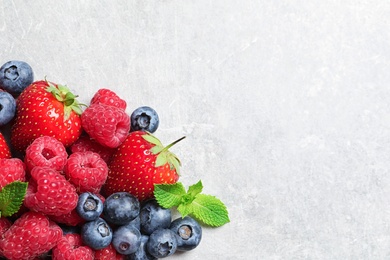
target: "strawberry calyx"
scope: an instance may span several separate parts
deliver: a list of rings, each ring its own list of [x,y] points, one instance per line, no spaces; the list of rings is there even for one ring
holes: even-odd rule
[[[82,111],[81,106],[86,106],[83,104],[78,102],[77,97],[79,96],[73,94],[68,87],[59,84],[56,86],[46,80],[48,86],[46,89],[46,91],[51,93],[58,101],[64,104],[64,121],[68,120],[72,111],[74,111],[76,114],[81,115]]]
[[[169,151],[169,147],[170,148],[177,143],[187,137],[184,136],[182,137],[168,145],[164,147],[158,138],[148,132],[146,132],[146,134],[141,136],[145,139],[145,140],[154,145],[150,150],[151,153],[158,156],[157,157],[155,163],[155,167],[159,167],[164,165],[167,163],[169,164],[171,169],[175,169],[177,174],[180,175],[180,169],[181,163],[178,157],[173,153]]]

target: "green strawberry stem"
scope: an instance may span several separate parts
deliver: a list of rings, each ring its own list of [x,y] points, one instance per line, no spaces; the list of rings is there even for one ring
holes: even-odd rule
[[[181,141],[187,137],[185,136],[182,137],[168,145],[163,148],[161,152],[166,151],[177,143]]]

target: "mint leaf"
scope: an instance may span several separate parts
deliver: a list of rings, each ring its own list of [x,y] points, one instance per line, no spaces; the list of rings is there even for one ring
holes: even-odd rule
[[[215,197],[210,195],[199,194],[195,199],[192,204],[192,214],[198,219],[208,225],[217,227],[225,224],[229,222],[228,213],[226,207],[219,199]]]
[[[15,181],[15,182],[10,183],[3,187],[0,193],[0,217],[7,217],[11,216],[19,210],[21,206],[25,196],[27,189],[28,183],[26,182]]]
[[[155,197],[159,204],[161,206],[165,208],[170,208],[175,207],[180,205],[182,201],[182,197],[187,194],[186,193],[185,189],[182,183],[178,182],[174,184],[155,184],[154,187],[154,193]]]
[[[201,181],[197,181],[199,182],[193,185],[189,186],[188,191],[187,193],[190,194],[195,197],[196,195],[201,193],[203,189],[203,186]]]

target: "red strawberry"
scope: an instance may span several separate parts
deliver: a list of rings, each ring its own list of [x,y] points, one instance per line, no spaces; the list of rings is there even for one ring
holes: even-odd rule
[[[15,260],[32,259],[52,249],[62,237],[63,233],[60,227],[56,224],[48,219],[44,214],[36,212],[29,211],[16,220],[12,226],[4,233],[2,239],[0,239],[0,246],[2,254],[9,260]]]
[[[70,155],[64,168],[65,175],[69,180],[76,188],[79,193],[86,192],[99,193],[102,186],[107,178],[108,172],[108,168],[106,162],[101,158],[99,154],[89,151],[85,152],[80,152],[74,153]]]
[[[125,110],[127,105],[126,101],[120,98],[116,93],[111,90],[103,88],[97,91],[92,98],[90,104],[97,104],[95,103],[116,107]]]
[[[25,89],[17,99],[17,110],[14,124],[11,133],[11,142],[14,148],[19,151],[24,151],[30,143],[38,137],[46,135],[54,137],[64,144],[65,148],[69,146],[78,139],[82,131],[80,117],[81,112],[80,105],[75,98],[76,98],[67,87],[44,81],[38,81],[33,83]]]
[[[45,214],[58,216],[70,213],[76,207],[78,199],[78,195],[74,186],[70,182],[66,180],[64,176],[55,170],[48,167],[35,166],[32,170],[24,202],[24,205],[31,210],[41,212]]]
[[[66,149],[62,143],[55,138],[50,136],[41,136],[36,139],[27,147],[25,156],[24,161],[26,165],[28,171],[30,171],[36,166],[45,166],[55,169],[53,170],[61,171],[66,163],[68,155]]]
[[[70,149],[71,153],[80,152],[84,152],[89,151],[93,152],[98,153],[103,160],[107,163],[108,163],[112,155],[115,150],[115,148],[111,148],[105,147],[99,144],[99,143],[92,139],[86,134],[83,134],[77,141],[71,145]]]
[[[184,137],[165,147],[161,143],[156,137],[147,132],[140,131],[136,131],[130,133],[126,139],[113,155],[109,165],[109,174],[106,183],[103,187],[106,197],[115,192],[124,191],[129,192],[135,196],[141,201],[153,197],[154,184],[171,183],[175,183],[179,177],[178,172],[180,165],[179,159],[172,153],[168,149]]]
[[[105,147],[114,148],[118,147],[126,138],[128,133],[130,129],[130,118],[124,110],[114,107],[101,104],[92,104],[82,113],[81,118],[82,127],[89,136]]]
[[[67,234],[62,237],[52,251],[52,259],[55,260],[94,260],[94,251],[90,247],[82,245],[82,240],[80,235],[76,233],[72,234]]]
[[[117,252],[111,243],[110,245],[105,248],[99,250],[95,250],[95,260],[121,260],[125,259],[125,256],[118,253]]]
[[[20,159],[16,158],[12,158],[8,159],[0,159],[0,190],[6,185],[14,181],[24,181],[25,179],[25,164]]]
[[[0,158],[11,158],[11,152],[9,147],[3,134],[1,132],[0,135]]]

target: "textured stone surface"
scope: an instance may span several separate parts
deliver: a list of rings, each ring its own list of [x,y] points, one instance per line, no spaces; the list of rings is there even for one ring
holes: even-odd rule
[[[133,1],[4,1],[0,5],[0,63],[15,59],[27,61],[33,68],[37,79],[47,78],[52,81],[66,84],[80,95],[81,100],[87,103],[94,92],[101,87],[113,89],[128,101],[128,113],[140,105],[150,105],[159,112],[161,120],[158,136],[166,144],[186,134],[187,139],[172,149],[183,161],[181,182],[189,185],[201,179],[205,187],[203,192],[218,196],[229,207],[231,223],[217,229],[205,228],[201,245],[193,251],[171,257],[175,259],[385,259],[390,257],[390,33],[390,4],[386,1],[320,0],[310,1],[265,1],[261,0]]]

